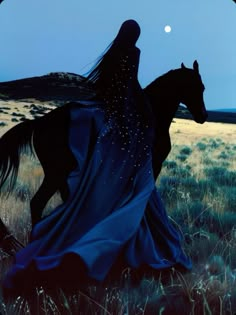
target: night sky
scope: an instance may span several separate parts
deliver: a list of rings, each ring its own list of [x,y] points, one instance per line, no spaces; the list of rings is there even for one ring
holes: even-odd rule
[[[6,81],[45,74],[56,71],[63,71],[84,74],[92,65],[116,35],[121,23],[125,20],[131,18],[137,20],[141,27],[142,32],[137,45],[141,50],[139,77],[141,85],[145,86],[158,76],[172,69],[180,67],[182,61],[186,66],[191,67],[194,60],[198,60],[203,81],[206,87],[205,96],[206,105],[208,109],[221,108],[236,108],[236,42],[235,38],[236,22],[236,6],[234,2],[229,0],[131,0],[112,1],[108,0],[88,0],[84,1],[74,0],[4,0],[0,6],[0,81]],[[168,24],[171,28],[170,33],[164,30]]]

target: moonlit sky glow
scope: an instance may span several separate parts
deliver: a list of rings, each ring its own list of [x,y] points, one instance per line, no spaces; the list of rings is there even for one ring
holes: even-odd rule
[[[46,74],[50,72],[61,71],[85,74],[116,35],[121,23],[125,20],[131,18],[136,19],[141,27],[141,35],[137,45],[141,50],[139,77],[140,83],[144,87],[158,76],[174,68],[179,68],[182,61],[187,67],[192,67],[193,62],[196,58],[199,63],[203,81],[206,87],[205,96],[205,102],[208,109],[219,108],[236,108],[236,43],[235,39],[236,21],[236,11],[235,2],[228,0],[200,0],[196,1],[182,0],[175,1],[171,0],[121,0],[117,1],[103,0],[98,1],[92,0],[81,1],[75,0],[66,1],[62,0],[4,0],[0,6],[0,81],[5,81]],[[167,34],[164,30],[165,25],[170,25],[173,30]]]

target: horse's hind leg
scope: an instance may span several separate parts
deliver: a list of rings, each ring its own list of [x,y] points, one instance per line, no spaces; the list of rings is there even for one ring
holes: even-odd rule
[[[45,177],[39,189],[31,200],[30,204],[31,210],[31,214],[32,226],[33,226],[41,219],[42,215],[42,213],[48,201],[54,194],[58,189],[58,187],[55,181],[51,180],[47,177],[45,175]]]
[[[63,201],[64,202],[68,199],[69,195],[69,189],[66,179],[65,179],[61,185],[59,189],[60,194]]]

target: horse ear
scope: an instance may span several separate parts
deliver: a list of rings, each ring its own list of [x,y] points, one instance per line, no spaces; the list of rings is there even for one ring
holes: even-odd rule
[[[193,68],[195,71],[199,73],[199,65],[196,59],[193,64]]]
[[[186,68],[183,62],[181,64],[181,68],[184,69]]]

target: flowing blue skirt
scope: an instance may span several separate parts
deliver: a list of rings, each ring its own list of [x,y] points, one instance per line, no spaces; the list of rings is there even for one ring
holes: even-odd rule
[[[78,167],[68,176],[68,184],[70,192],[68,200],[56,208],[51,214],[44,218],[33,228],[31,242],[23,249],[16,254],[15,261],[5,278],[4,283],[5,288],[11,289],[18,285],[19,279],[27,280],[27,276],[34,265],[34,272],[49,271],[57,268],[67,256],[79,257],[85,265],[88,277],[101,281],[106,277],[121,251],[128,266],[136,268],[145,264],[157,269],[167,268],[179,264],[186,268],[191,268],[191,262],[181,248],[182,239],[178,232],[172,225],[169,220],[156,188],[152,172],[152,164],[151,155],[143,146],[137,145],[139,140],[134,137],[127,146],[122,143],[116,133],[112,133],[108,126],[104,122],[103,112],[97,108],[72,108],[71,113],[70,136],[69,142],[71,149],[78,162]],[[137,156],[142,156],[142,161],[137,160]]]

